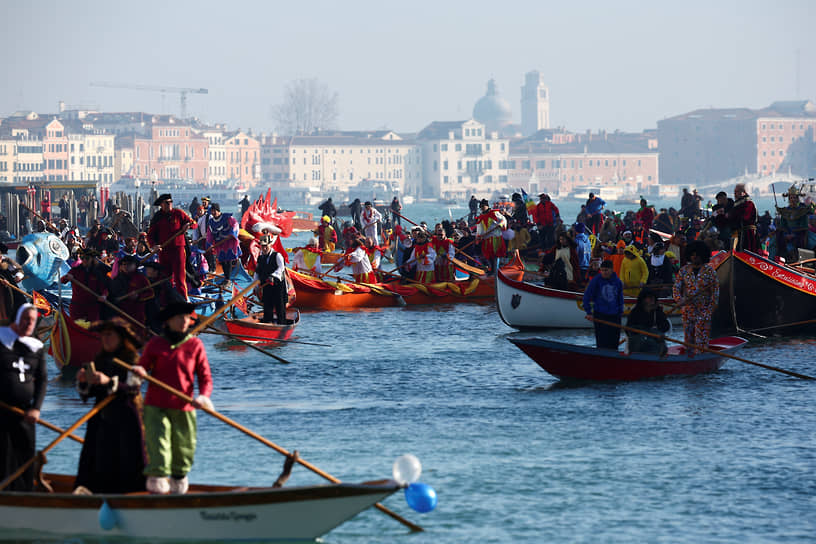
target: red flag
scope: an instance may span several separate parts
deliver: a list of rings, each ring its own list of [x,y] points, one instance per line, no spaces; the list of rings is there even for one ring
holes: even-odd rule
[[[45,312],[45,315],[49,315],[51,312],[51,306],[45,298],[39,293],[35,291],[32,291],[32,303],[36,308]]]
[[[249,315],[246,304],[246,301],[243,296],[239,297],[238,298],[239,292],[237,288],[233,283],[233,288],[232,295],[234,299],[237,298],[237,302],[233,305],[236,307],[244,313],[244,314]]]

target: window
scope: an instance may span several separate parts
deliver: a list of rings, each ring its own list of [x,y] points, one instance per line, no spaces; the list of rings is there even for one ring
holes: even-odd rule
[[[437,150],[437,144],[433,144],[433,151],[436,152]],[[370,153],[370,150],[369,151]]]
[[[447,176],[443,176],[443,183],[447,184],[448,182],[449,184],[449,177]]]
[[[589,167],[592,167],[593,165],[593,160],[589,160]]]
[[[455,144],[455,151],[461,151],[462,147],[461,149],[461,144],[457,144],[459,143]]]
[[[450,163],[446,160],[444,161],[443,162],[443,170],[448,170],[449,164]]]
[[[441,151],[447,151],[448,149],[448,144],[444,143],[446,144],[441,144]]]

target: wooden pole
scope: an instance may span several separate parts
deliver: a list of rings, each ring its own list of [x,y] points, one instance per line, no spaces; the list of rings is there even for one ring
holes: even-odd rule
[[[803,379],[812,380],[816,378],[768,365],[752,361],[733,355],[728,354],[706,347],[671,338],[611,322],[590,317],[592,321],[609,326],[613,326],[629,332],[664,340],[683,345],[688,348],[717,355],[767,369]]]
[[[226,311],[248,292],[255,288],[260,282],[260,280],[255,280],[224,305],[197,325],[187,334],[183,340],[171,346],[171,350],[176,348],[187,339],[197,334],[209,326],[222,314]]]
[[[254,340],[258,340],[265,341],[269,343],[292,343],[324,347],[332,347],[334,346],[323,344],[295,340],[283,339],[271,339],[263,337],[243,334],[239,335],[214,329],[212,327],[208,330],[202,331],[202,333],[219,335],[229,337],[235,337],[239,336],[242,338],[248,338]]]
[[[156,286],[171,279],[169,276],[149,284],[148,285],[124,295],[123,295],[113,300],[116,302],[123,300],[131,295],[136,294]]]
[[[141,262],[145,261],[153,255],[157,253],[172,242],[175,238],[183,233],[188,229],[191,223],[188,221],[183,224],[182,228],[157,247],[151,250],[148,254],[141,258]]]
[[[478,270],[478,272],[473,271],[463,267],[462,265],[467,266],[471,266],[461,262],[457,262],[451,258],[450,258],[456,265],[461,267],[470,273],[484,274],[486,270],[476,267],[472,267]],[[469,247],[469,244],[460,249],[454,246],[455,253],[459,253],[467,259],[471,260],[477,264],[481,264],[475,259],[469,255],[463,252],[464,247]],[[395,214],[415,226],[418,226],[418,224],[397,212],[392,212]],[[488,232],[492,232],[493,228]]]
[[[53,431],[60,433],[66,432],[65,430],[59,427],[41,419],[39,419],[35,422]],[[2,401],[0,401],[0,407],[19,415],[23,416],[25,415],[25,411],[17,407],[9,405]],[[83,439],[73,434],[68,434],[67,437],[81,444],[85,442]]]
[[[131,322],[146,330],[154,335],[156,334],[144,324],[139,322],[119,308],[107,300],[102,298],[103,303]],[[78,280],[70,276],[70,281],[98,299],[100,298],[100,295],[96,293],[91,289]]]
[[[291,455],[289,451],[240,424],[214,410],[204,407],[199,409],[251,437],[287,457]],[[193,403],[193,398],[157,379],[147,374],[146,380],[164,390],[191,404]],[[413,531],[424,531],[421,527],[400,516],[379,503],[375,503],[376,508],[407,526]],[[336,483],[342,483],[340,480],[297,456],[296,462],[327,480]],[[112,358],[115,363],[131,371],[132,366],[117,358]]]
[[[97,404],[88,412],[62,433],[47,446],[37,454],[26,462],[13,473],[0,483],[0,490],[4,489],[21,475],[34,463],[38,456],[46,453],[83,424],[90,419],[116,398],[116,394],[111,394]]]

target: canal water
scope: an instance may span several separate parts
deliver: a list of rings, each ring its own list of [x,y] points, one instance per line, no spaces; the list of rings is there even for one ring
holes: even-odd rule
[[[253,350],[223,343],[217,336],[203,336],[213,371],[215,409],[345,481],[362,481],[390,477],[394,459],[410,452],[422,461],[421,481],[436,488],[439,506],[427,515],[413,512],[399,493],[385,500],[385,505],[427,529],[412,535],[402,525],[372,508],[325,536],[325,543],[608,542],[813,542],[816,529],[816,384],[732,360],[717,372],[701,376],[620,383],[565,385],[546,373],[507,340],[510,335],[537,336],[515,332],[501,322],[493,303],[303,314],[295,338],[332,347],[290,344],[272,350],[292,364],[282,364]],[[199,415],[199,445],[190,480],[203,483],[270,485],[281,470],[283,458],[267,447],[203,413]],[[756,338],[739,353],[743,358],[816,376],[816,336]],[[69,385],[51,383],[41,417],[66,428],[88,409]],[[66,439],[48,455],[47,471],[75,471],[80,446]],[[536,335],[577,344],[592,344],[590,331],[548,331]],[[322,479],[297,465],[287,485],[319,484]],[[410,216],[431,221],[442,219],[446,211],[425,212],[417,206]],[[40,446],[54,438],[48,430],[37,430]]]

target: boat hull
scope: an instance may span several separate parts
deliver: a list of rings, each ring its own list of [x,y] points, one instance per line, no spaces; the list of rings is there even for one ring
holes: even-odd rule
[[[224,319],[224,324],[228,332],[236,336],[245,342],[256,343],[272,343],[278,340],[287,340],[293,335],[294,331],[300,320],[300,313],[296,310],[287,312],[287,317],[292,323],[283,325],[271,323],[264,323],[259,321],[257,317],[253,316],[235,319]]]
[[[101,349],[101,342],[99,334],[91,331],[79,325],[68,315],[61,313],[56,316],[51,332],[49,352],[53,357],[57,366],[63,374],[67,374],[78,371],[82,364],[92,361]]]
[[[586,346],[578,346],[536,338],[530,339],[520,339],[510,338],[509,340],[523,351],[547,372],[560,379],[569,380],[625,381],[674,376],[686,376],[715,371],[722,367],[727,358],[721,355],[704,353],[689,359],[684,348],[671,347],[667,356],[660,358],[653,354],[645,354],[637,353],[627,354],[617,351]],[[725,337],[711,340],[709,348],[719,350],[724,354],[729,354],[745,344],[747,340],[737,337]]]
[[[583,293],[555,289],[525,281],[525,270],[520,260],[517,258],[512,262],[498,271],[495,287],[497,308],[502,321],[509,326],[521,330],[535,330],[555,328],[593,328],[593,323],[585,318],[586,314],[583,308]],[[674,325],[682,320],[670,299],[660,299],[661,306]],[[625,313],[636,303],[636,298],[626,297],[624,301]]]
[[[20,537],[45,535],[107,537],[121,536],[152,539],[197,541],[252,540],[314,540],[398,490],[400,486],[394,482],[374,484],[345,484],[284,488],[231,488],[216,486],[193,486],[186,495],[150,495],[145,493],[126,495],[72,495],[68,493],[0,493],[0,531]],[[101,527],[100,511],[105,501],[112,510],[116,526],[108,530]]]
[[[816,278],[781,265],[749,252],[736,252],[721,254],[714,261],[720,284],[720,294],[719,303],[712,320],[713,329],[721,333],[733,331],[781,332],[792,329],[816,330],[816,323],[812,323],[816,315]]]

